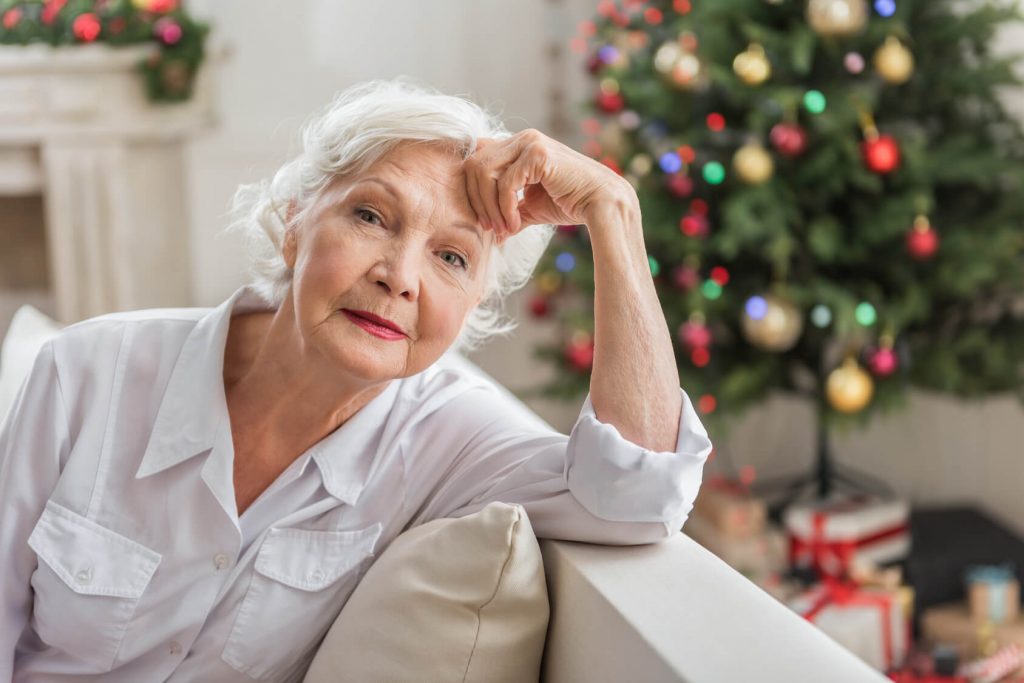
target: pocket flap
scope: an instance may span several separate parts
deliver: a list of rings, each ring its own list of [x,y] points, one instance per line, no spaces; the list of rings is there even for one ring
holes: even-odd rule
[[[364,529],[345,531],[330,531],[270,528],[261,545],[255,563],[255,571],[290,587],[308,591],[321,590],[337,580],[367,557],[371,557],[377,540],[382,530],[382,523],[377,523]]]
[[[73,591],[83,594],[136,598],[141,596],[162,558],[160,554],[120,534],[110,530],[52,501],[48,501],[44,510],[28,540],[28,544],[36,553]]]

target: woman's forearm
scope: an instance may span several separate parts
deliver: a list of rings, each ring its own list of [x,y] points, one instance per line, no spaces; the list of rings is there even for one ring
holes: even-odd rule
[[[615,426],[623,437],[645,448],[658,451],[675,451],[682,403],[671,336],[653,282],[644,243],[640,207],[635,194],[623,192],[614,199],[595,203],[587,218],[594,260],[595,300],[595,345],[590,387],[591,401],[598,420]]]

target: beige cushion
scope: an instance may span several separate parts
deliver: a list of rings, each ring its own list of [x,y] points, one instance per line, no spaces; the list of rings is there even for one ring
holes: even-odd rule
[[[434,520],[399,535],[366,573],[326,636],[304,679],[306,683],[445,681],[517,682],[538,681],[549,615],[549,608],[540,549],[523,506],[494,502],[474,514],[459,518]]]

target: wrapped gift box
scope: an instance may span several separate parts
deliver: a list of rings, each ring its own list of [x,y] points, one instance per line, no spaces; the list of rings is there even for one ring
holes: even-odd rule
[[[728,535],[705,518],[698,516],[691,516],[686,522],[683,529],[685,533],[752,581],[759,582],[774,574],[778,574],[785,570],[787,559],[787,544],[785,536],[780,529],[768,525],[759,533],[753,536],[739,538]]]
[[[1018,620],[997,625],[990,622],[978,622],[973,619],[966,603],[959,602],[929,608],[922,613],[921,620],[922,639],[933,644],[945,644],[956,648],[961,660],[966,661],[993,654],[986,650],[1015,644],[1024,648],[1024,621]]]
[[[716,476],[708,479],[703,483],[694,503],[692,515],[703,518],[716,527],[721,534],[735,538],[746,538],[758,535],[764,530],[767,517],[767,502],[751,495],[744,484],[721,476]]]
[[[886,671],[902,664],[910,645],[910,624],[901,608],[899,593],[890,590],[874,588],[861,588],[852,584],[829,579],[789,602],[789,606],[817,626],[834,640],[880,671]]]
[[[909,504],[905,501],[864,495],[835,497],[821,501],[794,504],[783,512],[783,522],[789,536],[789,559],[793,565],[810,565],[825,575],[840,576],[846,574],[854,562],[870,562],[884,564],[905,558],[910,551]]]
[[[989,621],[998,624],[1017,621],[1019,614],[1019,606],[1020,596],[1019,585],[1011,565],[986,565],[969,567],[966,577],[969,608],[973,619],[978,622]]]

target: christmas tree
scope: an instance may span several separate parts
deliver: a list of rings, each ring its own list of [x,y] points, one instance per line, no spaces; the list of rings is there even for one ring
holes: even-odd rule
[[[725,422],[778,390],[805,397],[820,406],[821,431],[860,425],[877,412],[904,405],[910,386],[970,398],[1013,391],[1024,401],[1024,134],[997,96],[1005,86],[1018,86],[1013,57],[992,54],[993,34],[1004,22],[1021,19],[1015,7],[987,4],[966,7],[944,0],[714,0],[628,2],[604,1],[573,43],[594,78],[594,98],[586,103],[586,152],[624,175],[638,191],[651,267],[670,329],[675,332],[681,385],[694,400],[713,437],[723,434]],[[561,344],[539,347],[535,353],[560,369],[543,394],[573,398],[588,389],[592,342],[593,264],[584,226],[561,226],[539,268],[531,306],[535,316],[556,317],[565,334]]]

